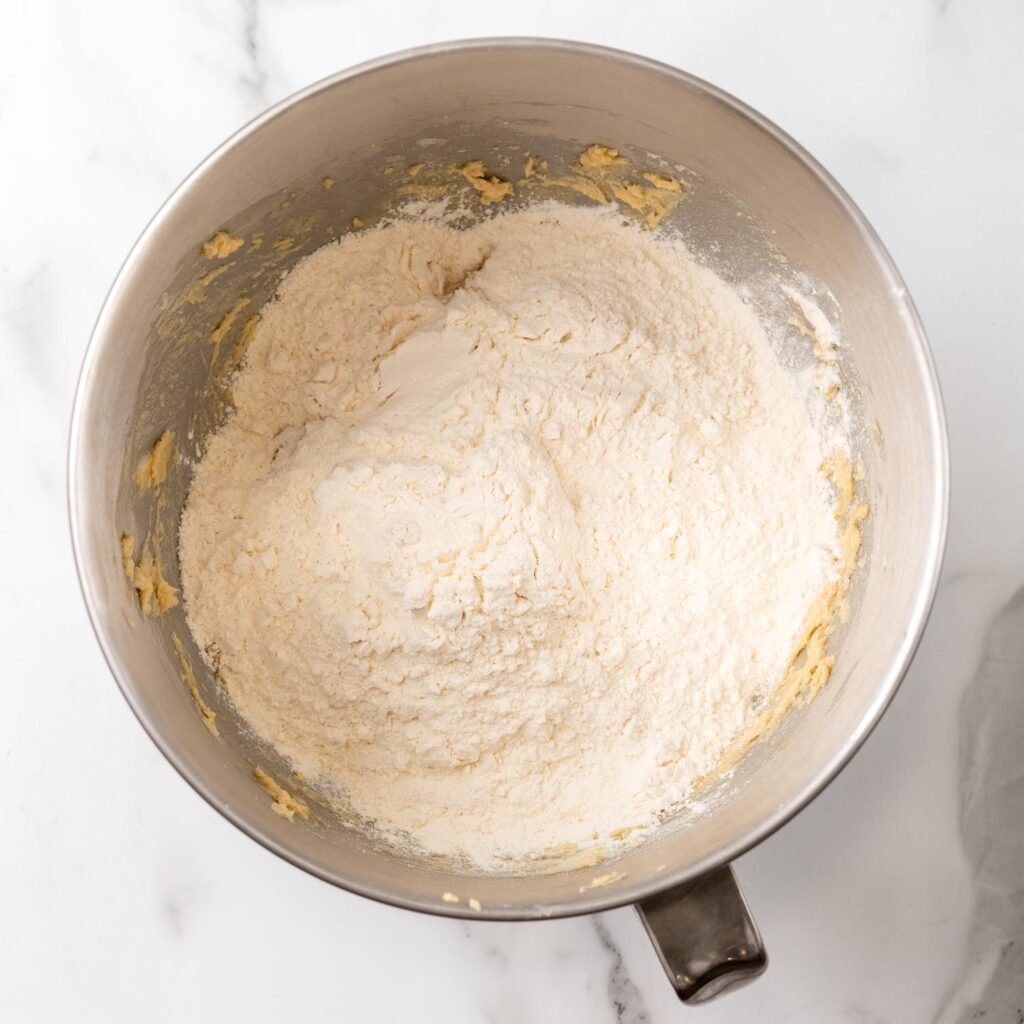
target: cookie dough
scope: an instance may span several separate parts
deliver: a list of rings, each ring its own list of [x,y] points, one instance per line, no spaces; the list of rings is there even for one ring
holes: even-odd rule
[[[290,821],[294,819],[296,813],[300,818],[309,819],[309,807],[305,802],[289,793],[266,772],[262,768],[256,767],[253,772],[253,777],[272,798],[271,809],[280,816]]]
[[[169,463],[174,453],[175,432],[169,430],[162,433],[154,444],[150,452],[139,464],[136,470],[135,477],[136,484],[142,490],[159,487],[166,479]]]
[[[148,541],[144,544],[137,562],[133,555],[135,543],[133,536],[126,533],[121,536],[122,568],[127,578],[134,588],[138,597],[140,609],[144,615],[153,617],[161,615],[178,604],[177,590],[165,580],[151,545]]]
[[[244,245],[244,239],[233,235],[223,229],[215,234],[203,244],[202,249],[203,255],[208,259],[223,259],[232,254]]]
[[[243,295],[230,307],[210,333],[209,342],[217,350],[240,314],[250,304],[250,299]]]
[[[488,175],[482,160],[475,160],[462,165],[458,169],[467,182],[479,193],[480,202],[484,205],[489,205],[502,201],[513,194],[513,185],[509,182],[501,179],[494,175]]]
[[[181,640],[176,634],[172,634],[172,641],[178,657],[183,679],[187,686],[191,697],[199,712],[204,725],[214,737],[219,737],[219,731],[216,725],[216,714],[201,695],[196,677]]]

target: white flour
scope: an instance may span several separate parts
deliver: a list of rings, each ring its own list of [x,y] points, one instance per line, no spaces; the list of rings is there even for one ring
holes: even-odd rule
[[[710,770],[778,680],[812,600],[834,570],[837,531],[820,465],[823,453],[797,381],[778,366],[755,316],[717,277],[690,261],[681,246],[596,211],[550,206],[509,214],[465,231],[417,221],[350,236],[302,261],[264,311],[234,391],[237,413],[212,440],[197,470],[181,526],[181,563],[189,622],[244,718],[307,776],[343,796],[388,833],[492,868],[566,844],[608,843],[618,829],[652,824]]]

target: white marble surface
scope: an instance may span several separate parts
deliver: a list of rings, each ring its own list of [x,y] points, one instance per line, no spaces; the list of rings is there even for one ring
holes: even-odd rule
[[[660,2],[420,2],[402,7],[361,0],[35,2],[4,5],[0,42],[0,176],[4,208],[0,288],[0,443],[6,468],[0,493],[3,683],[0,687],[0,1016],[4,1021],[407,1020],[434,1022],[704,1021],[820,1022],[1023,1021],[1024,1000],[1024,416],[1019,391],[1024,377],[1021,183],[1024,179],[1024,7],[1015,0],[862,0],[858,3]],[[955,479],[950,542],[944,580],[922,649],[890,713],[847,771],[814,805],[736,866],[772,953],[769,974],[745,991],[699,1011],[678,1006],[632,911],[539,925],[469,925],[401,912],[337,891],[275,859],[223,821],[180,780],[139,729],[108,674],[86,620],[71,565],[63,483],[67,419],[76,375],[93,319],[124,254],[156,206],[199,159],[245,120],[311,80],[371,56],[427,41],[487,34],[559,35],[618,45],[685,67],[744,98],[788,129],[834,172],[877,226],[908,280],[931,336],[948,405]]]

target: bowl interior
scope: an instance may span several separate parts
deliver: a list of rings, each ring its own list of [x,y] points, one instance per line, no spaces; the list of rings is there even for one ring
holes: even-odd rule
[[[165,206],[137,246],[104,308],[83,374],[72,444],[72,518],[83,585],[103,648],[130,703],[165,753],[214,806],[274,850],[332,882],[403,905],[442,913],[465,913],[470,896],[481,903],[481,916],[532,917],[578,912],[630,901],[729,859],[787,818],[841,765],[885,707],[923,625],[941,554],[945,501],[945,460],[941,414],[923,338],[899,280],[878,243],[821,173],[762,120],[696,80],[633,57],[559,43],[486,42],[426,50],[362,68],[317,87],[262,118],[207,161]],[[480,876],[443,860],[411,859],[382,848],[311,792],[300,793],[313,809],[308,820],[281,818],[252,775],[256,767],[285,782],[289,768],[243,727],[194,649],[180,604],[158,617],[143,617],[121,568],[121,533],[151,539],[165,577],[177,587],[177,520],[203,440],[229,411],[227,379],[244,343],[245,315],[229,326],[213,364],[209,336],[243,296],[250,313],[271,297],[281,276],[305,255],[351,228],[353,217],[372,224],[393,202],[412,162],[443,166],[481,158],[496,174],[514,178],[525,153],[541,154],[558,170],[593,141],[614,146],[637,164],[683,176],[690,193],[669,217],[702,262],[754,297],[784,360],[795,364],[810,358],[779,287],[787,282],[813,297],[843,332],[841,372],[852,406],[871,515],[865,533],[865,564],[854,579],[852,619],[834,636],[835,670],[827,688],[749,752],[726,781],[708,791],[706,813],[673,821],[641,845],[595,867],[509,877]],[[141,492],[133,479],[136,465],[164,430],[174,430],[183,458],[160,488]],[[225,259],[207,260],[200,245],[222,227],[248,243]],[[188,683],[191,673],[201,699],[216,712],[217,738],[206,728]]]

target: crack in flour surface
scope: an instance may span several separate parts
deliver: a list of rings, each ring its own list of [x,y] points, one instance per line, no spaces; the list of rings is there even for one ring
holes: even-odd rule
[[[325,246],[296,266],[262,314],[233,390],[236,413],[212,438],[196,469],[179,536],[183,587],[191,629],[245,720],[312,783],[344,799],[391,837],[495,869],[561,848],[602,846],[657,821],[709,773],[778,683],[813,600],[836,571],[837,527],[821,466],[823,451],[800,379],[780,366],[753,311],[714,274],[693,262],[679,242],[625,224],[609,212],[545,205],[499,216],[463,231],[428,221],[399,221]]]

